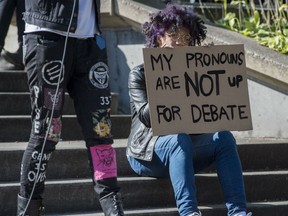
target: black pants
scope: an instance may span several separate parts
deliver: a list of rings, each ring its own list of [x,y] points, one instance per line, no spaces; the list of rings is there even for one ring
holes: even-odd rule
[[[16,19],[18,31],[18,43],[22,43],[23,39],[22,39],[24,31],[25,25],[25,24],[22,18],[23,18],[23,13],[25,9],[25,1],[23,0],[0,0],[0,47],[4,47],[5,39],[11,22],[14,11],[16,8]]]
[[[24,153],[22,161],[20,195],[24,197],[29,197],[35,181],[37,182],[32,198],[37,199],[42,197],[48,162],[61,136],[61,131],[62,125],[61,121],[64,102],[64,94],[66,89],[73,99],[78,120],[81,126],[87,149],[91,170],[94,174],[93,180],[95,192],[101,197],[113,191],[117,192],[119,189],[117,185],[116,162],[115,151],[111,145],[113,141],[111,133],[110,113],[111,97],[110,95],[106,48],[101,42],[97,44],[95,38],[82,39],[69,38],[67,43],[65,59],[62,63],[65,37],[51,33],[45,32],[40,33],[26,34],[23,47],[25,68],[27,72],[31,101],[32,113],[31,118],[32,122],[32,126],[29,143]],[[96,165],[105,166],[104,174],[99,177]],[[97,153],[103,153],[101,156]]]

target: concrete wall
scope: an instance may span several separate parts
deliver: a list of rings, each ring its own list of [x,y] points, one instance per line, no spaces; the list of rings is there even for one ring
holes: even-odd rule
[[[288,117],[287,113],[288,107],[288,98],[287,94],[278,90],[259,81],[249,79],[248,82],[249,95],[250,101],[252,120],[253,126],[253,130],[249,131],[241,132],[234,132],[235,136],[241,137],[254,138],[262,137],[269,138],[288,138]]]
[[[104,29],[103,34],[107,42],[108,56],[108,62],[110,69],[110,78],[111,90],[119,94],[119,98],[118,111],[124,114],[130,114],[130,110],[128,90],[128,75],[131,69],[139,64],[143,63],[142,56],[142,49],[144,46],[144,38],[142,34],[131,29],[119,29],[115,30],[111,29]]]

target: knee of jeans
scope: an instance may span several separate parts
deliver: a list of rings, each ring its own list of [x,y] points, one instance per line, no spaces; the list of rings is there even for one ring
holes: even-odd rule
[[[30,136],[27,148],[28,151],[34,151],[35,149],[37,150],[42,149],[44,144],[44,150],[45,153],[49,153],[54,151],[58,142],[58,141],[48,139],[47,137],[46,141],[44,136],[42,136],[34,135],[33,132]]]
[[[186,152],[187,151],[191,152],[189,151],[192,150],[193,147],[191,138],[190,137],[188,134],[180,133],[182,134],[178,134],[177,137],[176,144],[178,145],[175,145],[181,147],[182,150]]]
[[[142,167],[143,167],[135,158],[128,156],[127,158],[131,168],[138,176],[142,176]]]
[[[228,148],[233,147],[231,148],[235,148],[236,146],[236,141],[233,135],[230,131],[223,131],[219,132],[219,135],[218,135],[220,143],[225,143],[225,145],[224,146]]]

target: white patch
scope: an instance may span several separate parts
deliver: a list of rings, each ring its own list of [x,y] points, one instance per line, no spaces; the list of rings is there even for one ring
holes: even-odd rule
[[[64,78],[64,66],[60,60],[54,60],[56,61],[51,61],[45,64],[44,65],[42,68],[42,76],[44,80],[47,84],[53,85],[57,85],[57,84],[62,82]],[[62,73],[61,70],[61,64],[62,66]]]
[[[214,133],[213,137],[213,141],[215,141],[219,139],[219,133],[217,132],[215,133]]]
[[[103,62],[99,62],[91,67],[89,74],[89,79],[92,84],[96,87],[100,89],[104,89],[108,87],[109,81],[109,77],[108,72],[109,70],[107,65]]]
[[[38,105],[37,103],[38,97],[39,99],[39,94],[40,90],[38,86],[33,86],[34,96],[35,97],[34,101],[34,105]]]

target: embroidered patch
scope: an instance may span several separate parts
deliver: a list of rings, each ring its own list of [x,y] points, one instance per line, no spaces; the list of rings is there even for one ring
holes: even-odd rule
[[[53,103],[55,103],[55,110],[59,110],[62,104],[62,100],[64,92],[63,89],[59,89],[59,90],[56,96],[56,89],[51,89],[47,88],[49,89],[44,89],[44,104],[46,108],[51,110],[53,106]]]
[[[113,177],[117,177],[117,172],[116,155],[115,151],[112,147],[111,145],[98,145],[96,146],[90,147],[90,149],[93,165],[94,172],[94,176],[95,180],[100,180]]]
[[[42,108],[37,108],[41,106],[41,101],[39,96],[40,94],[40,88],[37,86],[33,86],[32,97],[32,103],[34,107],[32,115],[34,116],[34,119],[32,125],[32,131],[36,134],[40,134],[41,132],[41,123],[40,119],[41,119]]]
[[[40,88],[37,86],[33,86],[32,97],[32,101],[33,105],[36,105],[34,106],[39,107],[38,101],[40,92]]]
[[[45,64],[44,65],[42,68],[42,76],[44,80],[47,84],[53,85],[57,85],[59,80],[61,84],[64,79],[64,66],[60,60],[54,60],[56,61],[51,61]],[[62,66],[63,71],[61,74],[61,64]]]
[[[59,118],[53,118],[51,124],[51,126],[50,126],[47,139],[52,141],[57,142],[59,141],[61,135],[62,123],[60,116]]]
[[[93,121],[93,125],[95,125],[93,129],[99,137],[107,137],[111,136],[111,122],[109,117],[109,113],[110,109],[106,110],[100,110],[97,112],[92,113],[93,117],[92,115]]]
[[[34,120],[32,125],[32,129],[35,134],[40,134],[42,130],[41,127],[41,122],[35,118],[35,120]],[[37,111],[38,112],[40,113],[40,111],[38,108]],[[39,113],[35,114],[38,115],[38,114]]]
[[[100,89],[104,89],[108,87],[109,81],[109,77],[108,72],[109,70],[107,65],[103,62],[98,62],[98,63],[92,66],[89,73],[89,79],[92,84],[96,87]]]

